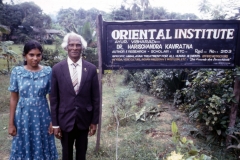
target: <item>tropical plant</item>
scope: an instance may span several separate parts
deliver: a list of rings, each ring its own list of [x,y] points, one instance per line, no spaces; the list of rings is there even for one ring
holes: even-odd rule
[[[176,145],[175,148],[176,151],[171,152],[171,155],[167,157],[167,160],[184,160],[182,159],[191,160],[211,160],[212,158],[212,156],[209,156],[203,153],[202,153],[201,149],[197,149],[197,148],[194,144],[192,140],[189,140],[185,137],[181,137],[177,126],[176,122],[173,121],[171,125],[172,135],[173,141]]]
[[[17,53],[16,53],[8,47],[13,44],[13,41],[0,41],[0,51],[1,55],[5,58],[7,62],[7,68],[9,73],[10,71],[10,62],[16,62],[16,59]]]
[[[6,26],[0,24],[0,36],[2,36],[2,34],[9,34],[11,30]]]
[[[44,49],[43,50],[43,57],[41,63],[45,65],[53,67],[53,65],[59,62],[67,56],[64,56],[63,53],[64,52],[60,45],[60,41],[57,37],[55,43],[55,47],[56,48],[52,49],[45,48],[43,44]]]
[[[94,33],[96,33],[91,26],[90,22],[88,21],[85,23],[84,24],[80,33],[81,33],[81,34],[87,42],[89,47],[91,45],[92,48],[94,46],[90,44],[96,42],[97,38],[96,39],[96,34]],[[96,46],[95,47],[96,49]]]

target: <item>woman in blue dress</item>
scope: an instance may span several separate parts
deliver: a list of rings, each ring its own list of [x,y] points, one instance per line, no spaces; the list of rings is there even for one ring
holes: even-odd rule
[[[11,149],[10,160],[54,160],[58,159],[58,156],[52,131],[50,112],[48,102],[45,96],[50,92],[51,72],[51,67],[43,66],[39,64],[42,58],[42,47],[36,40],[31,40],[25,44],[23,53],[24,61],[24,66],[18,66],[13,69],[11,74],[9,90],[11,92],[10,103],[10,107],[9,126],[8,131],[11,136],[13,136],[12,147]]]

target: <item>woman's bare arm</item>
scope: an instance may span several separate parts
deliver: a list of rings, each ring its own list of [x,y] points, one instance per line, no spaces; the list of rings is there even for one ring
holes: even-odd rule
[[[9,126],[8,131],[10,135],[15,136],[17,133],[16,128],[14,124],[14,117],[16,109],[17,104],[19,99],[19,96],[18,92],[11,92],[10,101],[10,107],[9,122]]]

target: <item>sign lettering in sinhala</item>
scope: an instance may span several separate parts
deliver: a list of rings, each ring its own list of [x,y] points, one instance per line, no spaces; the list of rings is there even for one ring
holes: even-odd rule
[[[165,23],[163,22],[159,23],[141,24],[139,21],[132,24],[126,24],[128,23],[106,25],[107,49],[106,64],[113,67],[121,67],[130,68],[136,66],[145,68],[158,66],[159,67],[173,66],[186,67],[205,67],[203,66],[212,67],[233,67],[235,58],[236,49],[239,27],[239,23],[201,23],[197,21],[199,23],[185,23]]]

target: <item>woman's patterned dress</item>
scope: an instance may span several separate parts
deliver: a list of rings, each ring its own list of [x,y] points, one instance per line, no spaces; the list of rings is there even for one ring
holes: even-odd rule
[[[51,121],[49,106],[47,101],[46,96],[50,91],[51,73],[51,67],[44,66],[42,70],[36,72],[32,72],[27,70],[22,66],[18,66],[13,69],[11,75],[10,82],[9,91],[19,93],[19,100],[16,109],[15,114],[14,121],[17,131],[17,135],[13,137],[10,160],[54,160],[58,159],[58,156],[56,148],[53,134],[51,135],[47,132]]]

